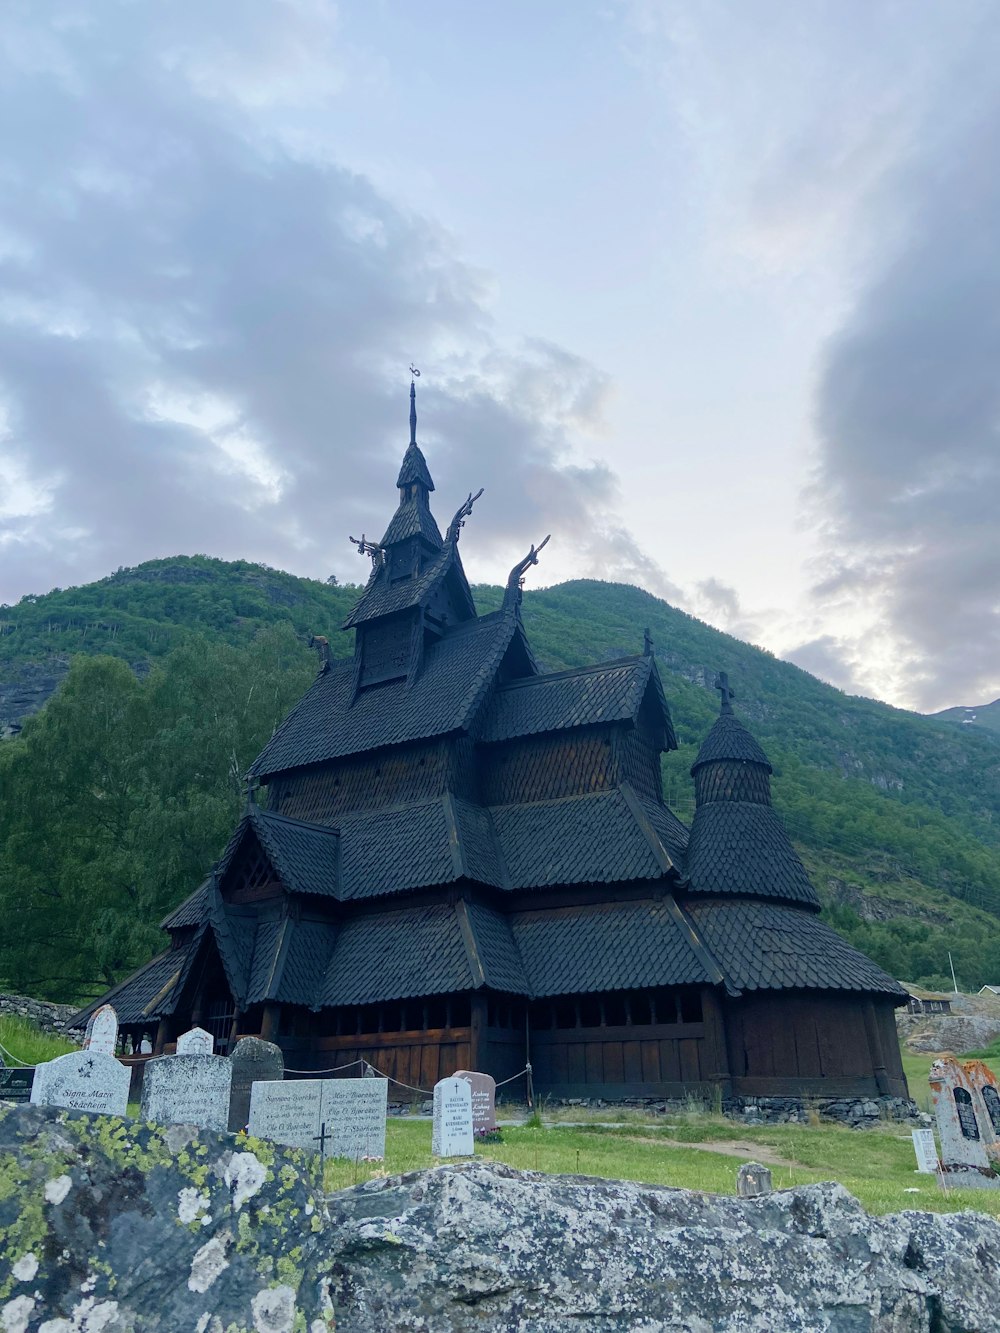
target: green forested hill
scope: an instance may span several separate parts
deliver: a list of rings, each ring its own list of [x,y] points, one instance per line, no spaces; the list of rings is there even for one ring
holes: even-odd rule
[[[83,587],[57,591],[0,609],[0,725],[14,723],[63,685],[18,737],[0,744],[0,911],[9,928],[0,937],[0,983],[58,996],[79,996],[114,979],[159,946],[155,922],[196,883],[222,845],[241,804],[240,774],[310,678],[316,664],[305,644],[310,633],[327,635],[337,656],[351,651],[351,638],[336,629],[359,591],[302,579],[250,563],[182,557],[151,562]],[[542,665],[555,669],[638,651],[649,626],[682,747],[664,758],[664,794],[683,819],[693,811],[690,763],[718,708],[711,685],[716,669],[728,670],[739,710],[769,752],[775,768],[774,797],[819,889],[831,922],[899,976],[931,986],[946,983],[949,949],[966,990],[1000,978],[1000,741],[986,730],[930,719],[843,694],[771,655],[719,632],[634,587],[578,581],[524,594],[524,619]],[[499,604],[500,588],[476,589],[482,611]]]

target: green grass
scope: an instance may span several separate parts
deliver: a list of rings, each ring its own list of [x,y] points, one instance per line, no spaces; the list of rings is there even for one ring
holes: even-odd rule
[[[15,1015],[0,1015],[0,1044],[13,1059],[9,1064],[19,1061],[25,1064],[34,1064],[50,1060],[77,1049],[75,1044],[59,1036],[44,1033],[27,1020]]]
[[[875,1214],[913,1209],[941,1212],[973,1210],[1000,1216],[1000,1191],[952,1190],[944,1194],[932,1177],[917,1175],[909,1128],[892,1124],[862,1132],[835,1125],[743,1127],[712,1115],[652,1119],[619,1129],[596,1123],[584,1127],[552,1125],[503,1129],[503,1143],[490,1145],[477,1154],[482,1160],[503,1162],[516,1168],[562,1174],[579,1174],[733,1195],[739,1163],[762,1155],[782,1159],[770,1165],[776,1188],[836,1179]],[[327,1162],[325,1180],[328,1190],[342,1189],[380,1175],[392,1175],[433,1166],[430,1122],[420,1117],[390,1119],[384,1164]],[[745,1145],[746,1152],[738,1155],[712,1150],[712,1145]]]

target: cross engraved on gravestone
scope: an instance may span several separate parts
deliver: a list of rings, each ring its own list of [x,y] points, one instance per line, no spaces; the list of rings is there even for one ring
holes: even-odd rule
[[[281,1050],[277,1045],[255,1037],[243,1037],[238,1042],[230,1058],[232,1065],[231,1097],[228,1127],[231,1133],[246,1128],[248,1123],[252,1087],[254,1083],[283,1079],[284,1063]]]
[[[72,1052],[36,1066],[30,1098],[31,1103],[113,1115],[125,1115],[127,1111],[130,1076],[130,1070],[109,1054],[90,1050]]]
[[[496,1082],[490,1075],[473,1071],[459,1070],[455,1076],[470,1083],[472,1098],[473,1130],[475,1135],[496,1129],[496,1115],[495,1104]]]
[[[474,1151],[472,1112],[472,1094],[470,1084],[464,1079],[452,1077],[441,1080],[435,1084],[433,1094],[432,1155],[442,1157],[472,1155]]]
[[[916,1169],[920,1173],[936,1174],[939,1165],[933,1130],[929,1128],[922,1128],[912,1130],[911,1135],[918,1165]]]
[[[149,1059],[144,1068],[141,1097],[141,1116],[145,1120],[160,1124],[185,1124],[219,1132],[227,1132],[233,1066],[227,1058],[212,1055],[182,1054]]]
[[[115,1009],[106,1003],[96,1010],[89,1020],[85,1032],[83,1049],[113,1055],[116,1049],[118,1034],[118,1018]]]
[[[200,1027],[194,1027],[177,1038],[176,1055],[212,1055],[214,1051],[214,1039],[211,1033]]]
[[[321,1124],[327,1124],[328,1155],[354,1160],[385,1157],[388,1080],[381,1078],[371,1079],[306,1079],[253,1084],[249,1116],[249,1133],[254,1136],[313,1151]]]
[[[772,1193],[772,1175],[768,1167],[755,1162],[741,1164],[737,1174],[737,1192],[739,1197],[748,1198],[761,1197]]]

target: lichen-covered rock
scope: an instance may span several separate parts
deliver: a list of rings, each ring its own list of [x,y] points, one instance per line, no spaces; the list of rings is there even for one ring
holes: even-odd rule
[[[314,1157],[254,1140],[40,1107],[0,1108],[0,1330],[4,1333],[264,1333],[562,1333],[570,1327],[602,1333],[1000,1333],[1000,1223],[980,1214],[869,1216],[840,1185],[824,1184],[741,1199],[582,1177],[555,1177],[478,1161],[369,1182],[322,1202]]]
[[[5,1333],[120,1333],[127,1331],[214,1333],[256,1330],[260,1333],[316,1333],[334,1326],[323,1282],[323,1210],[315,1159],[293,1150],[229,1136],[42,1107],[0,1108],[0,1328]]]
[[[594,1333],[994,1333],[1000,1330],[1000,1225],[983,1215],[905,1215],[872,1219],[839,1184],[820,1184],[746,1200],[588,1178],[547,1176],[476,1163],[378,1181],[339,1194],[331,1203],[332,1289],[339,1333],[380,1333],[388,1329],[448,1333],[485,1329],[555,1333],[574,1327]]]

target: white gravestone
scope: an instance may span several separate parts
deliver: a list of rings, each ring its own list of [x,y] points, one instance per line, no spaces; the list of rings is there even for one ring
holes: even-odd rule
[[[384,1078],[364,1078],[360,1079],[333,1079],[324,1081],[322,1098],[321,1119],[332,1136],[329,1152],[333,1156],[357,1161],[365,1157],[382,1159],[385,1155],[388,1080]]]
[[[199,1027],[194,1027],[178,1037],[176,1043],[176,1055],[212,1055],[214,1051],[214,1039],[211,1033]]]
[[[385,1147],[388,1081],[380,1079],[309,1079],[254,1083],[251,1093],[249,1131],[251,1135],[315,1152],[319,1151],[321,1126],[326,1126],[328,1155],[356,1160],[366,1157],[384,1159]]]
[[[231,1062],[227,1058],[209,1055],[183,1054],[150,1059],[144,1067],[141,1100],[141,1116],[145,1120],[160,1124],[184,1124],[225,1133],[228,1127],[232,1072]]]
[[[473,1134],[497,1129],[495,1104],[496,1082],[491,1075],[472,1071],[458,1070],[455,1076],[469,1082],[472,1093]]]
[[[116,1049],[118,1034],[118,1020],[116,1010],[110,1005],[106,1004],[97,1009],[88,1022],[84,1040],[84,1049],[113,1055]]]
[[[248,1126],[250,1135],[314,1152],[319,1148],[318,1140],[321,1112],[323,1081],[318,1079],[279,1080],[252,1083]]]
[[[130,1070],[109,1054],[90,1050],[73,1052],[37,1066],[30,1099],[33,1104],[53,1106],[83,1111],[123,1116],[127,1111],[130,1080]]]
[[[933,1130],[929,1128],[912,1130],[911,1135],[918,1165],[916,1169],[920,1173],[936,1174],[939,1165]]]
[[[433,1104],[432,1154],[441,1157],[473,1155],[474,1151],[471,1086],[464,1078],[452,1077],[438,1081],[433,1089]]]

